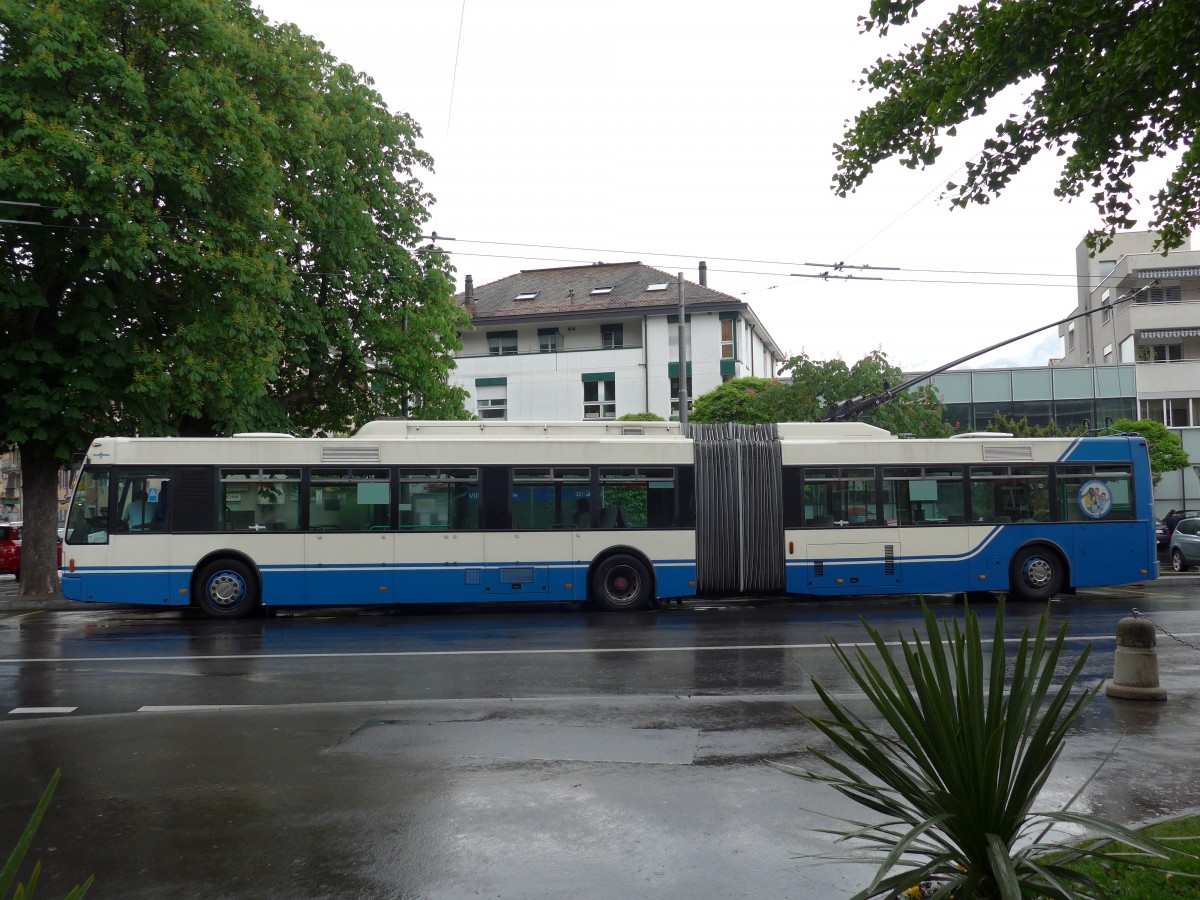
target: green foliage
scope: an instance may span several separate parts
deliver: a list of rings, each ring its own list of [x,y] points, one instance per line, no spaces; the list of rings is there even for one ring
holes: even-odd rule
[[[882,352],[874,351],[851,366],[841,360],[815,361],[802,354],[787,360],[782,370],[791,373],[791,384],[760,378],[733,379],[697,399],[688,421],[699,423],[733,422],[747,424],[793,421],[821,421],[833,403],[857,397],[877,394],[904,381],[903,371],[890,364]],[[946,437],[953,431],[942,419],[942,405],[935,391],[929,386],[895,397],[864,417],[864,421],[898,434],[911,434],[921,437]]]
[[[713,390],[697,398],[689,415],[689,423],[708,424],[727,422],[746,424],[760,424],[778,421],[782,399],[787,389],[784,385],[772,380],[754,377],[743,377],[725,382]]]
[[[1019,420],[1010,419],[997,411],[984,430],[989,432],[1005,433],[1020,437],[1048,437],[1079,436],[1083,435],[1088,431],[1082,425],[1076,428],[1061,428],[1053,420],[1047,425],[1043,426],[1030,424],[1027,417],[1023,417]]]
[[[835,149],[834,191],[843,196],[859,187],[880,161],[894,156],[909,169],[932,165],[960,123],[987,114],[989,101],[1010,86],[1020,84],[1026,92],[1023,111],[1003,118],[974,161],[968,162],[962,185],[947,184],[954,206],[990,202],[1037,153],[1048,150],[1065,159],[1055,194],[1061,197],[1088,197],[1103,223],[1087,238],[1095,250],[1107,244],[1115,231],[1134,227],[1131,181],[1138,164],[1179,150],[1178,164],[1165,185],[1153,196],[1150,228],[1159,232],[1163,250],[1181,246],[1200,216],[1200,145],[1194,140],[1200,117],[1200,95],[1188,88],[1200,77],[1200,59],[1194,51],[1200,38],[1200,1],[1146,2],[1142,0],[1089,0],[1068,4],[1053,0],[995,0],[959,7],[897,55],[880,58],[866,72],[861,84],[884,97],[859,114]],[[869,16],[860,19],[864,33],[877,27],[881,34],[916,17],[923,0],[871,0]]]
[[[628,413],[617,418],[616,421],[665,421],[662,417],[657,414],[648,412],[642,412],[638,413]]]
[[[7,206],[2,217],[32,224],[0,224],[0,445],[17,444],[25,459],[68,460],[100,433],[215,434],[246,430],[328,433],[383,415],[465,419],[465,392],[448,384],[459,333],[470,321],[453,301],[449,264],[443,255],[419,244],[430,201],[415,173],[432,163],[416,145],[420,130],[407,115],[391,113],[366,77],[328,55],[320,43],[289,25],[273,26],[246,0],[73,0],[69,3],[0,3],[0,199],[30,206]],[[53,518],[26,519],[50,547]]]
[[[1169,898],[1195,898],[1197,894],[1197,880],[1200,876],[1200,818],[1193,815],[1163,823],[1144,829],[1144,834],[1172,848],[1171,858],[1165,861],[1153,860],[1146,866],[1111,865],[1102,860],[1088,859],[1072,864],[1073,868],[1094,879],[1101,887],[1104,896],[1129,900],[1165,900]],[[1119,852],[1133,849],[1119,844],[1111,849]]]
[[[1137,420],[1122,419],[1113,422],[1111,428],[1116,432],[1140,434],[1146,440],[1150,459],[1153,482],[1156,486],[1164,473],[1187,468],[1190,464],[1189,457],[1183,447],[1181,439],[1162,424],[1151,420]]]
[[[976,612],[966,609],[964,626],[938,623],[923,601],[924,639],[914,630],[911,642],[901,636],[899,661],[881,635],[862,619],[878,661],[862,646],[850,653],[831,641],[839,660],[887,725],[876,727],[835,699],[814,677],[812,684],[829,715],[804,717],[832,743],[835,751],[807,749],[833,772],[818,772],[799,766],[775,763],[783,771],[832,788],[878,815],[874,823],[849,820],[829,831],[862,852],[847,857],[878,862],[877,874],[855,899],[889,897],[931,881],[944,896],[983,898],[1065,898],[1102,896],[1094,879],[1070,867],[1084,858],[1140,864],[1169,853],[1160,843],[1103,819],[1068,811],[1072,801],[1058,811],[1036,812],[1032,810],[1062,751],[1066,734],[1102,685],[1074,694],[1091,647],[1086,647],[1055,689],[1054,683],[1066,637],[1065,623],[1051,642],[1047,615],[1043,614],[1034,638],[1025,629],[1009,666],[1002,602],[997,608],[993,639],[985,646]],[[1073,845],[1046,838],[1054,825],[1079,825],[1107,838],[1124,841],[1134,850],[1122,855],[1095,843]]]
[[[15,888],[13,886],[35,836],[47,811],[61,776],[61,770],[56,770],[40,799],[17,844],[14,848],[0,872],[0,898],[8,898],[11,890],[13,900],[32,900],[41,872],[40,861],[35,863],[27,884],[17,882]],[[94,876],[89,876],[85,883],[74,887],[67,895],[67,900],[77,900],[84,897],[93,884]]]

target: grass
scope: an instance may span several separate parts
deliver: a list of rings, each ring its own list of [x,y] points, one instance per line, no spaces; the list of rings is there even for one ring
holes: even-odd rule
[[[1107,896],[1124,900],[1165,900],[1169,898],[1200,898],[1200,815],[1193,815],[1144,829],[1142,833],[1182,852],[1174,854],[1169,860],[1151,860],[1142,865],[1131,865],[1104,863],[1097,860],[1070,863],[1071,868],[1094,879],[1104,890]],[[1123,845],[1110,845],[1109,849],[1120,851],[1126,849]],[[1190,874],[1190,879],[1170,872]]]

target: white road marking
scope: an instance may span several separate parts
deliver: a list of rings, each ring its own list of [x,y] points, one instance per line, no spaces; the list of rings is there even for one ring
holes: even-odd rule
[[[0,665],[44,663],[96,663],[165,662],[208,660],[255,660],[391,658],[546,655],[570,655],[729,652],[780,650],[830,650],[829,642],[784,644],[708,645],[593,648],[569,648],[478,650],[443,650],[285,653],[221,654],[208,655],[185,653],[173,656],[102,656],[0,659]],[[1066,643],[1106,643],[1115,641],[1115,634],[1067,636]],[[875,646],[870,641],[838,642],[842,648],[869,648]],[[1189,639],[1200,638],[1200,633],[1180,632],[1175,637]],[[1018,644],[1021,638],[1007,638],[1005,644]],[[886,646],[899,647],[899,641],[885,641]]]
[[[26,715],[49,714],[68,714],[73,712],[79,708],[72,706],[70,707],[22,707],[10,709],[8,715]]]

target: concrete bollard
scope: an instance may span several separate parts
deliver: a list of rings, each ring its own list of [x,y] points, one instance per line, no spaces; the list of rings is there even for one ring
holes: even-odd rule
[[[1134,609],[1134,615],[1121,619],[1117,625],[1113,680],[1106,687],[1107,697],[1122,699],[1162,701],[1167,699],[1167,692],[1159,686],[1159,671],[1156,646],[1155,624],[1140,616]]]

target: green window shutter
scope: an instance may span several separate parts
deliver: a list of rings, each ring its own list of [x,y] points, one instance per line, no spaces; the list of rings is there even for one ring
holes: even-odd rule
[[[669,377],[676,378],[679,376],[679,362],[668,362],[668,373]],[[687,372],[689,379],[693,374],[692,363],[689,359],[687,363]]]
[[[739,320],[739,313],[735,311],[730,312],[719,312],[719,320],[729,320],[735,322]]]
[[[582,374],[582,382],[594,382],[611,381],[615,380],[615,373],[611,372],[604,373],[586,373]]]
[[[498,386],[503,386],[507,384],[507,377],[489,377],[487,378],[475,378],[475,387]]]
[[[722,376],[732,376],[736,374],[736,360],[732,359],[721,359],[721,372]]]

